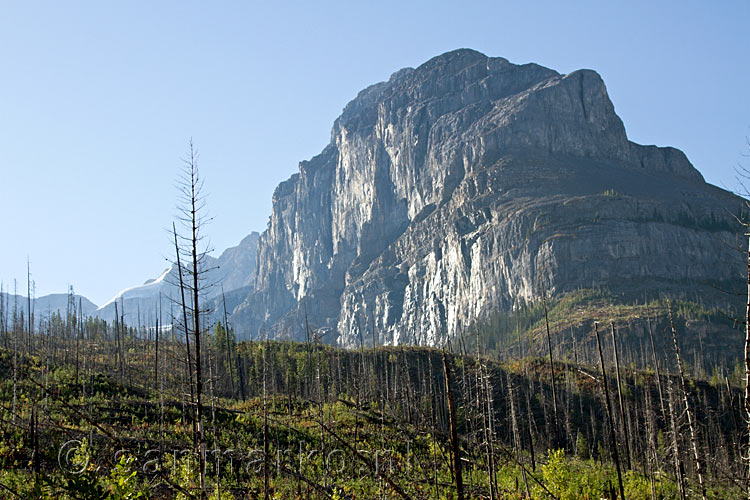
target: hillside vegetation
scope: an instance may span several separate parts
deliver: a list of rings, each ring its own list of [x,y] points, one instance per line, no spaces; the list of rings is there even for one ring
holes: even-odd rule
[[[203,333],[204,406],[203,421],[206,445],[206,495],[212,498],[333,498],[523,498],[594,499],[619,497],[616,452],[626,499],[701,498],[695,449],[708,499],[740,498],[746,483],[740,458],[744,421],[740,412],[742,371],[733,367],[686,365],[685,393],[672,350],[655,349],[661,372],[636,367],[633,343],[621,342],[617,373],[610,325],[598,324],[605,355],[610,407],[608,412],[600,367],[593,362],[589,337],[579,339],[574,350],[560,348],[566,334],[553,335],[553,356],[504,356],[483,348],[489,330],[466,332],[445,351],[425,348],[371,346],[362,338],[359,350],[345,350],[325,345],[316,330],[309,329],[309,342],[235,342],[233,333],[219,324]],[[24,331],[20,320],[11,331],[0,333],[1,410],[0,431],[0,497],[41,499],[200,498],[193,364],[178,331],[167,328],[129,328],[96,320],[79,321],[74,315],[51,317],[44,333]],[[529,311],[521,332],[545,331],[544,313]],[[548,315],[556,328],[565,315],[553,304]],[[672,334],[661,326],[653,331],[659,337]],[[650,313],[659,316],[663,310],[652,303]]]

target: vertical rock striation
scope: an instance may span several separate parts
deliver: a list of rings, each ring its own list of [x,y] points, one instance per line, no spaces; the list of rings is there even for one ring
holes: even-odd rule
[[[276,188],[268,227],[259,239],[254,290],[235,311],[234,321],[256,331],[265,328],[278,338],[304,338],[304,317],[316,326],[329,328],[328,341],[357,345],[360,331],[382,343],[438,344],[463,326],[496,310],[535,300],[544,286],[553,295],[582,288],[602,287],[642,294],[647,289],[687,295],[716,282],[732,281],[742,272],[741,256],[732,250],[734,218],[740,199],[706,183],[680,150],[631,143],[598,74],[586,69],[563,75],[535,64],[517,65],[464,48],[438,56],[415,69],[401,69],[388,80],[365,89],[347,105],[333,126],[330,143],[318,156],[299,164],[299,172]]]

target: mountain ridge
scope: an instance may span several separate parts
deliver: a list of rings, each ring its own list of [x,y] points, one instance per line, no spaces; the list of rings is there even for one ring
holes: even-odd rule
[[[133,326],[153,319],[154,314],[158,314],[159,309],[168,309],[170,305],[170,297],[176,297],[178,280],[175,265],[170,265],[156,277],[145,280],[144,284],[127,287],[116,294],[101,306],[95,304],[83,295],[74,295],[77,315],[79,299],[81,302],[84,316],[96,317],[108,321],[115,320],[115,301],[119,307],[118,314],[124,317],[126,323]],[[219,286],[210,288],[205,297],[211,305],[212,314],[219,316],[220,305],[215,299],[223,292],[232,297],[239,293],[247,294],[252,289],[255,273],[255,254],[259,233],[253,231],[242,239],[238,245],[226,249],[217,257],[207,256],[206,268],[209,268],[208,281]],[[33,298],[32,307],[37,312],[44,311],[45,314],[55,312],[65,313],[67,309],[68,294],[56,293]],[[14,296],[10,293],[3,293],[4,299],[9,308],[15,303],[19,304],[20,310],[27,311],[27,297],[20,295]],[[163,300],[160,305],[160,295]],[[237,299],[228,301],[234,303]],[[40,319],[38,314],[35,319]]]
[[[229,320],[240,338],[254,338],[262,332],[279,339],[304,339],[306,324],[321,331],[325,341],[354,347],[364,335],[375,344],[442,345],[464,329],[498,312],[516,310],[539,301],[544,292],[554,299],[579,290],[611,289],[615,296],[652,296],[697,297],[715,305],[720,300],[715,289],[734,286],[742,272],[742,258],[730,248],[738,227],[734,218],[743,201],[730,193],[707,183],[682,152],[672,147],[643,146],[630,141],[599,74],[589,69],[564,74],[532,63],[519,65],[466,48],[434,57],[416,68],[405,68],[359,92],[333,123],[330,143],[274,189],[268,226],[262,234],[254,232],[216,258],[208,256],[212,287],[204,294],[211,321],[224,320],[224,296]],[[141,285],[123,290],[91,314],[113,321],[115,300],[129,325],[153,320],[160,296],[167,298],[177,289],[174,266]]]
[[[259,240],[255,288],[233,314],[233,322],[249,330],[269,329],[277,338],[304,338],[305,316],[330,333],[329,340],[354,346],[360,330],[375,331],[379,343],[440,344],[468,324],[498,308],[507,309],[538,300],[543,288],[554,296],[576,289],[632,283],[634,287],[680,294],[699,282],[734,279],[742,260],[726,248],[732,236],[732,215],[740,208],[740,198],[708,184],[680,150],[631,143],[597,72],[582,69],[565,75],[535,64],[518,65],[465,48],[435,57],[415,69],[398,70],[386,81],[367,87],[348,103],[333,125],[330,143],[275,190],[269,223]]]
[[[84,316],[92,315],[96,310],[98,306],[84,296],[76,294],[71,295],[63,293],[55,293],[33,298],[31,303],[32,311],[34,315],[34,324],[38,325],[40,319],[47,318],[54,313],[59,313],[63,314],[67,312],[69,298],[72,299],[71,310],[73,314],[78,315],[79,309],[79,304]],[[0,297],[2,297],[4,312],[6,315],[8,328],[12,324],[13,309],[17,310],[18,314],[27,318],[28,312],[28,298],[22,295],[3,292]]]
[[[126,323],[134,325],[161,309],[170,308],[170,301],[179,296],[178,289],[179,280],[175,264],[168,266],[157,278],[147,280],[144,284],[127,288],[119,292],[93,313],[97,317],[110,321],[115,318],[115,301],[120,305],[119,315],[124,308]],[[204,265],[207,271],[206,284],[217,285],[206,289],[205,299],[210,301],[222,293],[253,286],[255,274],[255,255],[259,233],[252,232],[241,240],[238,245],[226,249],[217,257],[206,255]],[[211,310],[218,309],[215,304]],[[140,317],[142,312],[144,318]]]

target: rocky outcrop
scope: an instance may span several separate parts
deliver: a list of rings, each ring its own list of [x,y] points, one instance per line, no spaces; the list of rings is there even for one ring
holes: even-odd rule
[[[732,249],[739,198],[706,183],[680,150],[631,143],[598,74],[587,69],[564,75],[534,64],[517,65],[470,50],[457,50],[434,58],[417,68],[398,71],[388,80],[365,89],[347,106],[334,124],[330,143],[318,156],[299,164],[299,172],[276,188],[268,227],[259,238],[254,291],[235,309],[234,321],[256,332],[264,328],[277,337],[304,338],[303,322],[328,329],[328,341],[356,345],[361,333],[382,343],[439,344],[461,327],[496,310],[535,300],[545,288],[552,296],[581,288],[603,287],[642,294],[647,290],[680,294],[697,293],[714,283],[735,280],[742,272],[741,256]]]

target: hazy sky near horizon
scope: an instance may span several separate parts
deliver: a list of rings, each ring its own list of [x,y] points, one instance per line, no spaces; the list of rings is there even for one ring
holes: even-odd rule
[[[564,73],[587,67],[600,72],[631,140],[646,144],[669,145],[682,149],[710,183],[734,189],[734,168],[741,162],[750,167],[745,137],[750,135],[750,1],[596,2],[238,2],[163,1],[153,2],[0,2],[0,277],[8,289],[15,277],[24,291],[28,255],[38,295],[65,291],[68,285],[100,305],[122,289],[158,275],[171,254],[168,228],[175,214],[175,181],[191,136],[198,147],[212,223],[206,228],[217,254],[252,231],[266,229],[274,186],[297,171],[298,162],[319,153],[329,141],[331,125],[346,103],[363,88],[406,66],[414,67],[447,50],[468,47],[518,63],[535,62]]]

